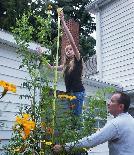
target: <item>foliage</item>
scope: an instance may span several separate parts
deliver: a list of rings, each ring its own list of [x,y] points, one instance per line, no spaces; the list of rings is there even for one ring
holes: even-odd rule
[[[42,140],[42,136],[43,136],[45,132],[43,128],[42,127],[42,123],[41,119],[43,118],[45,113],[43,107],[45,104],[51,109],[49,106],[51,106],[52,102],[51,103],[53,97],[50,97],[48,101],[43,99],[47,96],[47,100],[48,98],[47,90],[46,90],[48,83],[48,77],[46,76],[42,79],[40,71],[42,65],[48,63],[45,53],[39,53],[36,51],[30,51],[29,48],[29,44],[32,40],[32,38],[33,32],[37,31],[36,30],[33,26],[30,26],[29,18],[31,15],[31,13],[27,13],[29,14],[24,14],[20,20],[17,20],[17,25],[15,29],[13,29],[14,35],[14,36],[19,47],[17,52],[22,58],[22,64],[19,68],[25,67],[29,73],[30,79],[23,83],[23,88],[25,88],[30,92],[27,94],[25,94],[21,96],[21,98],[26,97],[24,98],[28,98],[31,103],[30,107],[25,107],[25,111],[24,108],[20,109],[20,115],[23,116],[23,113],[30,115],[32,120],[31,121],[35,122],[35,127],[32,133],[29,132],[26,124],[21,124],[21,125],[28,134],[25,139],[21,135],[22,129],[20,128],[14,128],[14,131],[13,136],[10,141],[9,146],[5,149],[7,149],[7,153],[12,154],[17,154],[24,153],[30,155],[28,154],[40,153],[41,149],[40,145]],[[39,27],[38,28],[38,38],[42,44],[43,45],[49,49],[51,49],[51,42],[48,42],[47,37],[49,36],[51,28],[50,25],[50,17],[49,15],[47,19],[44,19],[39,16],[32,16],[37,19],[37,20],[41,26]],[[49,123],[48,125],[46,121],[45,123],[49,126],[46,127],[51,127],[51,118]],[[47,142],[45,146],[49,145],[48,144]],[[50,113],[53,113],[52,109]],[[44,97],[41,95],[45,95]]]
[[[56,85],[57,81],[55,81],[55,87],[50,87],[50,83],[53,83],[49,79],[48,73],[49,71],[48,69],[44,69],[42,73],[43,66],[47,67],[46,66],[48,62],[46,54],[35,51],[29,51],[29,41],[31,43],[34,32],[36,32],[41,44],[49,49],[50,51],[52,47],[52,43],[47,40],[51,33],[51,19],[48,14],[48,18],[45,19],[40,16],[35,15],[28,13],[23,15],[21,19],[17,20],[16,28],[13,29],[15,39],[19,47],[17,52],[22,59],[22,64],[19,68],[25,67],[28,72],[30,77],[22,84],[23,88],[27,89],[29,93],[23,94],[20,98],[29,98],[30,106],[22,107],[16,119],[16,124],[13,130],[13,134],[8,146],[5,147],[6,151],[6,155],[19,155],[23,154],[28,155],[36,155],[40,154],[45,155],[49,155],[53,154],[52,147],[55,143],[65,144],[67,142],[76,141],[86,135],[93,133],[95,130],[95,125],[96,121],[94,116],[95,112],[94,110],[96,106],[100,109],[105,106],[104,99],[106,91],[99,92],[96,97],[91,98],[90,103],[88,102],[85,110],[82,116],[78,117],[73,114],[73,108],[75,108],[71,101],[76,98],[73,96],[68,96],[68,94],[62,94],[54,96],[54,94],[57,88]],[[31,16],[37,20],[40,26],[37,31],[30,23],[29,18]],[[99,117],[105,118],[106,115],[106,111],[101,111],[98,113]],[[60,154],[66,154],[70,155],[73,151],[77,151],[72,147],[69,152],[64,151]],[[30,124],[30,126],[27,125]]]
[[[108,95],[107,97],[107,95],[115,92],[115,88],[111,87],[105,87],[107,88],[99,89],[94,96],[90,96],[88,97],[88,101],[89,105],[86,105],[89,107],[89,111],[93,118],[95,118],[96,122],[96,124],[95,122],[97,128],[99,128],[103,126],[106,122],[107,118],[107,105],[106,103]],[[100,124],[101,122],[101,126]]]
[[[95,30],[95,24],[93,20],[94,18],[86,11],[85,6],[90,3],[91,3],[91,0],[85,1],[87,0],[69,0],[67,1],[63,0],[45,1],[40,1],[22,0],[18,1],[12,0],[6,1],[2,0],[0,3],[1,11],[1,16],[0,16],[4,21],[1,20],[2,22],[0,26],[2,28],[4,28],[9,31],[11,26],[15,26],[17,17],[18,19],[19,17],[20,19],[24,12],[28,12],[28,10],[32,10],[32,11],[35,15],[39,15],[44,18],[48,17],[45,11],[46,11],[50,3],[52,5],[53,11],[52,9],[53,15],[52,17],[56,22],[57,18],[57,11],[56,11],[58,7],[63,7],[67,18],[69,18],[71,17],[80,22],[80,28],[81,28],[80,32],[85,36],[87,36]],[[12,18],[13,17],[15,18]],[[13,19],[15,20],[12,20]]]
[[[90,36],[88,37],[86,37],[82,35],[80,37],[80,50],[81,54],[84,58],[89,59],[89,57],[90,57],[96,53],[96,49],[95,51],[94,47],[96,44],[96,42],[94,38]]]
[[[0,3],[0,26],[1,28],[9,31],[11,26],[15,26],[16,22],[16,19],[20,17],[25,12],[23,11],[28,11],[30,8],[28,4],[29,2],[30,4],[31,0],[21,0],[17,1],[13,0],[4,1],[6,0],[1,0]]]

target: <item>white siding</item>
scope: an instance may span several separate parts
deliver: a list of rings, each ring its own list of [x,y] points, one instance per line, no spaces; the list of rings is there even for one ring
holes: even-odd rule
[[[15,93],[10,93],[10,92],[0,100],[0,136],[2,140],[1,144],[0,145],[0,150],[2,146],[2,145],[7,143],[11,136],[12,130],[12,126],[15,119],[15,116],[19,110],[19,108],[21,104],[26,105],[30,104],[28,100],[26,99],[21,100],[18,96],[23,95],[27,93],[26,89],[22,88],[21,84],[24,82],[26,77],[29,78],[30,78],[27,72],[23,69],[19,69],[19,65],[21,64],[21,59],[17,57],[17,55],[15,51],[16,49],[10,46],[10,47],[5,44],[0,43],[0,80],[2,80],[13,83],[17,86],[17,92]]]
[[[127,86],[130,82],[133,83],[134,81],[134,4],[133,0],[116,0],[101,9],[100,15],[101,17],[101,38],[102,68],[102,72],[103,80],[115,82],[117,82],[123,85],[123,86]]]

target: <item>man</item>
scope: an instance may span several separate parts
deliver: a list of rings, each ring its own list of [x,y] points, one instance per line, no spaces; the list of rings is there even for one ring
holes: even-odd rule
[[[127,95],[121,92],[116,92],[118,93],[113,94],[109,103],[108,102],[108,107],[109,113],[113,115],[114,117],[114,119],[113,119],[106,124],[100,131],[98,131],[90,136],[85,137],[79,140],[75,146],[76,147],[93,147],[108,141],[109,151],[109,155],[134,155],[134,119],[129,113],[128,115],[128,111],[130,104],[130,97]],[[59,145],[55,145],[54,147],[54,151],[57,152],[59,152],[62,148],[64,146]],[[65,148],[67,151],[71,145],[74,145],[74,142],[70,142],[72,143],[66,143]]]

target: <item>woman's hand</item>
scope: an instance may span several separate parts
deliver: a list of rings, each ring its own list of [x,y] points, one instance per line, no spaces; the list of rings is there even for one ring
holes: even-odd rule
[[[57,12],[60,18],[63,18],[61,17],[65,18],[64,17],[63,8],[59,8],[58,7]]]
[[[49,63],[47,65],[49,69],[53,69],[53,65],[52,67]]]
[[[64,14],[62,9],[59,14],[59,16],[62,22],[63,20],[64,22]]]

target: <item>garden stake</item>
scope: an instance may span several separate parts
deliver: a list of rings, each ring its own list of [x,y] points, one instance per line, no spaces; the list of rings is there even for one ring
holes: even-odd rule
[[[57,85],[57,81],[58,77],[57,79],[58,75],[57,71],[58,65],[58,59],[59,45],[60,31],[60,19],[58,10],[59,10],[60,9],[61,11],[60,7],[59,9],[57,9],[58,15],[58,33],[57,42],[57,46],[56,61],[56,66],[54,72],[54,96],[53,103],[52,107],[53,111],[52,123],[53,129],[54,131],[55,125],[55,110],[56,96]],[[54,133],[53,131],[52,138],[52,143],[54,143]]]

